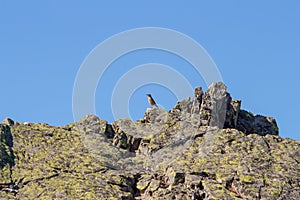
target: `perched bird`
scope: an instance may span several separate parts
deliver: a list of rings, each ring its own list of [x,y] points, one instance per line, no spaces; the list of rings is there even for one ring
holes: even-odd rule
[[[153,106],[154,106],[158,108],[157,104],[156,103],[152,97],[151,94],[146,94],[148,97],[148,101],[152,107]]]

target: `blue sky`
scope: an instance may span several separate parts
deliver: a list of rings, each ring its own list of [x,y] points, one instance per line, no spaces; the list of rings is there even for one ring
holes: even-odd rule
[[[192,38],[204,47],[216,64],[229,91],[234,99],[242,99],[242,108],[257,114],[272,116],[276,119],[280,129],[280,136],[300,139],[300,108],[299,104],[300,68],[300,1],[292,0],[287,2],[274,0],[270,1],[191,1],[187,2],[171,1],[111,1],[104,3],[97,1],[30,1],[0,0],[0,61],[1,77],[0,120],[9,117],[17,121],[46,122],[53,125],[63,125],[73,121],[72,110],[72,97],[73,87],[77,72],[84,60],[97,45],[113,35],[133,28],[150,27],[161,27],[175,30],[187,35]],[[206,90],[205,82],[193,69],[190,64],[173,54],[157,50],[149,49],[130,53],[121,57],[111,64],[100,81],[95,95],[97,115],[111,122],[113,118],[110,108],[110,99],[113,88],[116,83],[128,70],[145,63],[161,63],[171,66],[188,79],[193,87],[200,85]],[[147,84],[134,92],[130,99],[129,110],[133,119],[141,118],[148,106],[145,93],[152,93],[158,103],[168,110],[175,105],[177,99],[170,89],[154,84]]]

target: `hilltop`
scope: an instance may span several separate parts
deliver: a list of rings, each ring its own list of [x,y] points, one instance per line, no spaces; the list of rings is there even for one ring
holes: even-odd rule
[[[42,123],[20,123],[7,118],[0,125],[0,199],[183,199],[300,199],[300,141],[280,137],[278,127],[275,118],[257,115],[241,109],[241,101],[232,99],[224,83],[213,83],[205,93],[200,86],[195,89],[193,100],[189,98],[180,101],[169,111],[156,108],[148,108],[143,118],[134,122],[128,119],[120,119],[110,124],[94,115],[88,115],[79,121],[63,126],[53,126]]]

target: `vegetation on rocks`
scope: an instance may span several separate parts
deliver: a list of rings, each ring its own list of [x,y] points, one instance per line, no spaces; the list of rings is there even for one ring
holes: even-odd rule
[[[0,199],[296,199],[300,199],[300,142],[290,139],[280,138],[275,119],[254,114],[240,109],[242,101],[232,100],[223,83],[215,83],[204,93],[200,87],[195,89],[195,95],[192,100],[188,99],[178,102],[172,110],[168,111],[152,108],[147,109],[144,118],[135,122],[128,119],[121,119],[110,124],[94,115],[89,115],[77,122],[61,127],[56,127],[45,124],[35,123],[21,123],[6,119],[0,125]]]

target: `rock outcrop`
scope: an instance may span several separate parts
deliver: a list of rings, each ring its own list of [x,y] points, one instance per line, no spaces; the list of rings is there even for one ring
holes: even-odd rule
[[[128,119],[121,119],[110,124],[94,115],[89,115],[77,122],[61,127],[56,127],[45,124],[31,123],[24,124],[7,119],[0,125],[0,199],[200,199],[300,199],[300,142],[290,139],[284,139],[280,137],[275,119],[254,114],[241,109],[241,101],[232,99],[223,83],[213,83],[204,94],[201,87],[196,87],[193,100],[189,98],[178,102],[170,111],[161,110],[157,108],[148,108],[143,119],[134,122]]]

